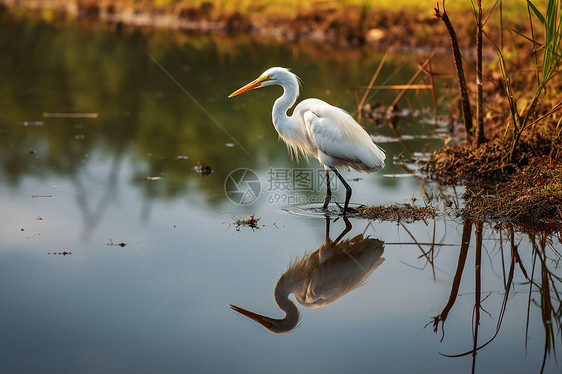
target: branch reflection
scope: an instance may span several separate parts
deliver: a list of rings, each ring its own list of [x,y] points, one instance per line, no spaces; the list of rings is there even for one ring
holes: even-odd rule
[[[275,300],[280,309],[285,312],[285,317],[280,320],[257,314],[231,304],[232,309],[254,320],[273,333],[289,333],[299,326],[300,314],[297,306],[289,299],[289,295],[293,293],[298,303],[307,308],[318,308],[333,303],[345,295],[364,284],[372,273],[383,263],[384,242],[378,239],[366,237],[361,233],[350,239],[343,239],[352,228],[350,221],[344,218],[345,228],[333,242],[330,238],[330,218],[326,216],[326,234],[324,243],[314,252],[297,259],[292,262],[276,284],[274,294]]]
[[[473,226],[475,227],[474,260],[474,294],[475,298],[472,316],[472,330],[473,344],[470,350],[457,354],[443,354],[443,356],[452,357],[472,356],[472,372],[475,372],[477,352],[494,341],[500,331],[510,298],[517,294],[514,288],[519,284],[516,277],[522,277],[528,285],[528,294],[525,337],[526,349],[529,336],[530,317],[532,305],[539,308],[545,333],[544,352],[541,367],[542,374],[548,357],[552,354],[556,357],[556,346],[555,337],[561,333],[562,309],[562,297],[560,290],[562,278],[557,274],[562,255],[555,247],[555,242],[562,243],[562,237],[560,233],[530,231],[518,238],[518,233],[511,224],[493,228],[488,232],[489,238],[484,235],[484,222],[466,219],[463,225],[462,240],[459,253],[456,271],[452,283],[450,295],[447,303],[439,315],[432,318],[433,332],[438,333],[440,327],[442,333],[441,342],[445,336],[445,323],[459,296],[459,289],[470,247]],[[482,276],[481,272],[483,239],[491,239],[499,243],[498,253],[501,257],[502,267],[503,289],[499,292],[504,295],[497,315],[496,328],[491,337],[483,342],[478,340],[481,318],[480,311],[485,311],[482,305],[490,295],[482,296]],[[525,238],[531,243],[532,253],[519,253],[519,245]],[[508,249],[504,248],[504,243],[509,244]],[[495,236],[499,234],[499,241]]]

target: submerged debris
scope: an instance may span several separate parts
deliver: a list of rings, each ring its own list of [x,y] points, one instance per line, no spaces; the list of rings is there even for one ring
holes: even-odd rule
[[[210,166],[203,163],[198,162],[194,169],[196,172],[202,175],[209,175],[214,171]]]
[[[252,230],[259,229],[258,222],[261,218],[256,218],[254,217],[256,216],[252,215],[241,220],[239,219],[235,219],[236,229],[238,231],[240,231],[240,227],[242,226],[246,226],[252,228]]]
[[[119,243],[115,243],[111,240],[113,239],[109,239],[109,243],[106,243],[107,246],[116,246],[125,247],[127,244],[123,242]]]
[[[60,113],[44,112],[43,115],[44,118],[98,118],[98,113],[88,113],[68,112]]]
[[[409,223],[422,220],[427,224],[426,218],[434,218],[437,214],[436,208],[430,205],[424,207],[420,207],[407,203],[405,204],[398,204],[382,206],[362,206],[357,209],[360,217],[371,219],[377,219],[383,221],[405,222]]]
[[[384,106],[377,102],[372,104],[368,103],[364,105],[360,108],[362,117],[367,119],[373,122],[378,123],[382,121],[387,121],[395,117],[405,117],[413,115],[412,111],[406,110],[401,110],[396,104],[392,106]]]
[[[43,126],[46,124],[42,121],[23,121],[21,124],[21,125],[26,127],[31,126]]]
[[[152,177],[150,176],[146,176],[145,179],[145,181],[150,181],[161,180],[162,178],[163,177],[157,176]]]

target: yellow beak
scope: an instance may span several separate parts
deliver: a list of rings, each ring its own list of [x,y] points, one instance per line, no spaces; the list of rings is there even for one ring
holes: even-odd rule
[[[228,96],[228,98],[230,98],[238,95],[253,89],[260,87],[263,81],[264,81],[268,78],[266,77],[260,77],[237,90]]]

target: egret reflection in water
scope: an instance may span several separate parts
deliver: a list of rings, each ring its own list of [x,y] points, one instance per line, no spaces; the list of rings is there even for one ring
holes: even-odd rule
[[[280,309],[285,312],[285,317],[281,319],[276,319],[254,313],[234,305],[231,308],[261,324],[265,328],[274,333],[287,333],[292,331],[298,326],[300,315],[298,308],[288,297],[293,293],[297,301],[303,306],[309,308],[318,308],[333,303],[348,293],[361,286],[367,281],[369,277],[383,262],[384,242],[378,239],[366,237],[361,233],[350,239],[342,240],[352,228],[350,221],[344,217],[345,227],[341,234],[333,241],[330,238],[330,218],[326,216],[326,235],[324,243],[314,252],[294,260],[280,278],[276,285],[274,293],[275,300]]]

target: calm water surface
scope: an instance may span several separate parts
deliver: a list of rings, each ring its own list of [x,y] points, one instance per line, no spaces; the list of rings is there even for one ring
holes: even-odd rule
[[[325,193],[318,162],[292,161],[271,124],[270,106],[281,91],[272,87],[228,100],[227,95],[271,66],[290,66],[304,81],[303,97],[319,97],[354,113],[354,87],[368,83],[385,51],[294,45],[271,41],[121,30],[95,25],[76,25],[51,14],[35,17],[3,14],[0,35],[0,222],[0,371],[4,373],[133,373],[220,372],[245,373],[437,372],[524,373],[541,372],[546,346],[550,347],[543,372],[558,372],[554,350],[559,344],[558,293],[560,236],[512,232],[448,216],[425,222],[397,224],[362,220],[329,220],[329,233],[323,215],[302,213],[304,204],[319,202]],[[387,124],[364,123],[367,131],[378,136],[389,157],[386,168],[374,174],[345,173],[354,189],[353,202],[371,205],[428,201],[440,206],[463,204],[453,189],[444,189],[412,176],[392,161],[396,156],[430,152],[442,143],[430,117],[401,118],[396,129],[408,138],[401,144]],[[229,307],[229,303],[271,318],[284,318],[273,297],[276,289],[295,302],[300,310],[299,326],[286,334],[274,334]],[[393,54],[385,65],[380,83],[406,83],[424,57]],[[249,204],[235,204],[225,192],[231,172],[241,168],[257,173],[259,194],[253,196],[256,179],[237,185]],[[405,100],[412,109],[430,107],[430,97],[412,94]],[[389,105],[397,92],[379,91],[370,99]],[[256,230],[235,223],[251,214],[260,219]],[[477,347],[496,337],[475,355],[448,358],[473,349],[476,335]],[[198,162],[210,165],[214,172],[204,177],[193,170]],[[345,189],[337,184],[336,197],[342,202]],[[434,334],[434,316],[443,316]]]

